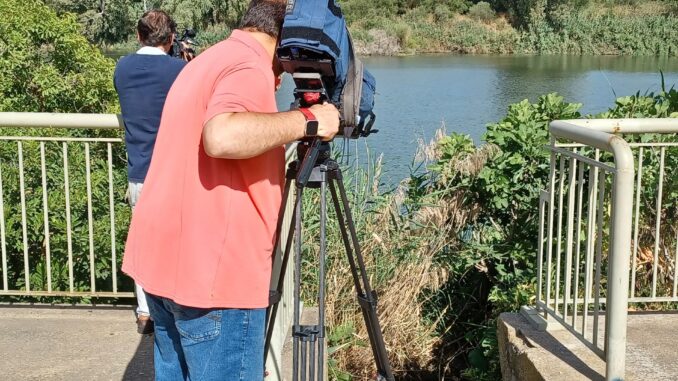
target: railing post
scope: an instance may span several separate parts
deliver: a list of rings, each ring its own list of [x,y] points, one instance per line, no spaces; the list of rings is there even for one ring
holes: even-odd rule
[[[634,183],[634,159],[629,145],[621,138],[613,135],[610,140],[614,155],[616,172],[612,189],[612,194],[609,261],[610,265],[608,276],[608,290],[606,312],[606,322],[607,328],[606,339],[606,381],[623,380],[625,373],[626,341],[628,306],[629,274],[629,267],[631,248],[633,197]]]

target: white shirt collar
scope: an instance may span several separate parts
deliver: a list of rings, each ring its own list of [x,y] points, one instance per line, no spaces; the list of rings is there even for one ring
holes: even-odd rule
[[[136,53],[136,54],[145,55],[164,55],[168,54],[162,49],[157,47],[146,46],[143,46],[143,47],[139,49]]]

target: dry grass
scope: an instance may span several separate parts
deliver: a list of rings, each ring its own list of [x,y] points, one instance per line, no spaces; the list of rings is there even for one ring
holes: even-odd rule
[[[664,224],[660,232],[660,239],[656,247],[656,286],[657,288],[656,292],[658,297],[668,297],[673,295],[674,283],[678,271],[676,267],[678,264],[678,229],[670,224]],[[648,226],[641,227],[640,240],[639,238],[638,247],[635,260],[635,265],[633,262],[634,250],[631,254],[632,268],[635,268],[635,285],[636,295],[641,296],[650,296],[654,279],[655,255],[655,235],[654,226]],[[636,242],[632,242],[632,250],[635,248]]]
[[[477,205],[468,205],[464,194],[460,192],[449,194],[442,198],[427,200],[426,205],[410,216],[402,216],[401,203],[406,193],[407,183],[403,183],[399,192],[390,195],[373,213],[365,213],[358,229],[363,231],[361,245],[371,282],[379,294],[378,315],[394,372],[401,376],[419,371],[430,371],[433,367],[436,346],[440,345],[439,318],[424,310],[427,291],[437,291],[448,279],[448,271],[436,261],[444,247],[455,242],[458,232],[474,220],[478,210]],[[371,379],[374,373],[374,362],[364,322],[356,301],[353,283],[348,262],[336,259],[345,257],[342,247],[336,243],[329,247],[328,255],[335,260],[328,271],[326,304],[329,327],[354,327],[353,336],[345,345],[340,346],[333,356],[339,368],[349,371],[356,380]],[[496,148],[482,148],[455,164],[449,170],[477,174]],[[420,159],[429,162],[434,161],[440,153],[435,149],[437,138],[428,144],[420,144]],[[366,181],[364,185],[374,191],[375,181]],[[444,137],[442,129],[437,137]],[[439,317],[446,311],[437,311]]]
[[[640,1],[636,4],[632,5],[616,5],[611,8],[612,12],[615,16],[628,17],[650,16],[659,15],[666,15],[675,12],[676,6],[670,2],[656,1]]]
[[[401,43],[398,37],[390,34],[386,31],[381,29],[372,29],[367,32],[369,39],[368,41],[356,40],[355,45],[356,53],[359,55],[367,55],[390,56],[398,54],[401,50]]]
[[[642,17],[660,15],[668,15],[675,11],[676,7],[675,4],[670,4],[670,2],[656,1],[640,1],[636,4],[591,4],[583,9],[582,15],[588,17],[601,17],[610,14],[616,17],[625,18]]]
[[[442,247],[444,239],[439,238],[426,245],[418,247],[411,255],[418,260],[411,260],[396,258],[380,258],[381,261],[399,261],[392,277],[377,287],[379,292],[379,308],[378,313],[387,349],[389,350],[394,371],[401,371],[411,364],[418,364],[424,367],[430,362],[433,350],[438,341],[435,334],[436,322],[423,322],[422,296],[423,290],[436,290],[447,280],[447,273],[433,263],[435,255]],[[360,311],[356,307],[353,285],[348,265],[334,267],[329,274],[328,288],[332,290],[328,296],[328,314],[331,318],[330,326],[350,325],[356,327],[355,338],[358,342],[369,342]],[[354,346],[339,351],[335,357],[342,369],[347,369],[359,379],[369,379],[373,373],[374,361],[369,346]],[[378,272],[380,266],[375,263],[375,252],[382,256],[392,251],[402,251],[402,237],[393,237],[389,231],[384,232],[374,230],[362,243],[367,267],[370,273]],[[388,218],[385,213],[378,213],[373,226],[388,226]]]

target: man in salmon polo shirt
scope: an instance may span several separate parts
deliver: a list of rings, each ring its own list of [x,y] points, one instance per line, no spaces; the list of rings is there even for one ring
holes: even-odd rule
[[[275,58],[275,50],[286,7],[287,0],[252,0],[238,30],[233,31],[230,37],[201,53],[182,70],[167,96],[148,174],[131,222],[122,269],[145,289],[152,318],[155,322],[154,355],[156,380],[262,380],[264,376],[263,358],[265,315],[268,299],[274,236],[284,181],[284,145],[311,135],[330,141],[338,131],[339,113],[332,104],[317,105],[302,111],[277,112],[275,98],[276,78],[281,72]]]

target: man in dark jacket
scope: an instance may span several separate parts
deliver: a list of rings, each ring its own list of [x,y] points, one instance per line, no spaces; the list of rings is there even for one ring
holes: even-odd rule
[[[143,14],[137,25],[137,36],[142,46],[136,53],[121,58],[115,67],[114,82],[119,98],[125,129],[125,136],[128,158],[129,201],[133,209],[139,197],[149,166],[165,100],[171,86],[186,62],[168,55],[173,43],[177,24],[162,10],[150,10]],[[137,311],[137,327],[140,334],[148,334],[153,332],[153,325],[143,289],[136,284],[138,306]]]

